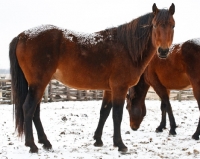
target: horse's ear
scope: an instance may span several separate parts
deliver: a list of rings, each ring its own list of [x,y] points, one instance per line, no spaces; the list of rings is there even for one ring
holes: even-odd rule
[[[152,7],[153,14],[156,15],[159,11],[159,10],[156,5],[155,2]]]
[[[175,12],[175,5],[172,3],[169,9],[169,11],[171,14],[172,16]]]

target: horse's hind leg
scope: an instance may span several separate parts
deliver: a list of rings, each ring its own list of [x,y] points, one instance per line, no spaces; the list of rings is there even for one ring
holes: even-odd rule
[[[100,112],[100,116],[98,125],[94,135],[94,139],[97,141],[94,143],[94,146],[103,146],[103,143],[101,139],[103,128],[108,116],[109,116],[110,111],[112,107],[111,98],[111,92],[105,91],[104,90],[104,94],[102,103]]]
[[[38,136],[38,143],[44,144],[43,147],[43,148],[48,150],[52,148],[52,146],[47,138],[45,132],[44,134],[44,130],[40,119],[40,103],[39,103],[36,109],[33,119],[34,124],[36,128]]]
[[[192,136],[193,139],[198,140],[199,140],[200,130],[200,119],[199,117],[199,122],[197,128],[195,132]]]
[[[186,72],[188,76],[193,89],[194,97],[196,98],[198,105],[200,111],[200,73],[198,68],[200,68],[200,62],[199,64],[200,58],[200,52],[199,45],[198,45],[195,43],[187,43],[187,42],[182,45],[182,55],[186,68]],[[200,132],[200,119],[199,117],[199,122],[195,133],[193,134],[192,138],[196,140],[200,139],[199,138]]]
[[[199,109],[200,111],[200,82],[199,80],[199,84],[195,86],[193,86],[193,92],[198,104]],[[197,128],[195,132],[192,136],[193,139],[198,140],[199,140],[200,130],[200,119],[199,117],[199,122]]]
[[[30,151],[31,153],[35,153],[38,152],[38,149],[34,142],[33,134],[32,123],[33,118],[37,108],[38,104],[40,101],[42,97],[44,90],[45,86],[42,90],[42,86],[39,86],[39,84],[35,86],[29,86],[29,90],[24,104],[23,105],[24,117],[24,121],[25,145],[30,147]]]

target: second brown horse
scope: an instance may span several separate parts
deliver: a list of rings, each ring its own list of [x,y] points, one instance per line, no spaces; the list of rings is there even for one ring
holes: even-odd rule
[[[146,69],[144,73],[141,77],[137,85],[129,89],[129,95],[127,95],[127,108],[129,112],[130,118],[130,125],[133,130],[137,130],[142,122],[143,118],[146,114],[145,98],[148,90],[151,85],[161,99],[161,105],[162,117],[160,125],[157,127],[156,132],[162,132],[163,128],[165,128],[166,124],[166,114],[167,112],[169,117],[170,123],[170,134],[175,135],[176,124],[169,99],[169,94],[171,89],[177,90],[181,90],[187,88],[193,88],[194,97],[196,98],[199,107],[200,109],[200,70],[199,72],[200,64],[200,39],[192,39],[181,44],[177,44],[172,46],[170,50],[170,53],[167,59],[160,59],[155,56]],[[191,138],[199,139],[200,131],[200,121],[195,132]]]

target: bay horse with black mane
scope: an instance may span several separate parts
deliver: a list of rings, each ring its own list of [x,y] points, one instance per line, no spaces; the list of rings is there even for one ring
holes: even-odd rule
[[[30,152],[35,153],[39,151],[34,142],[32,126],[32,120],[37,130],[39,143],[42,143],[45,149],[53,148],[44,131],[40,118],[40,103],[46,86],[52,78],[59,80],[64,84],[77,89],[95,89],[104,90],[104,92],[100,115],[99,123],[94,135],[95,143],[95,147],[104,145],[101,139],[103,126],[113,106],[113,120],[114,130],[113,141],[115,146],[117,146],[119,151],[127,152],[127,148],[124,144],[121,137],[121,124],[123,111],[123,107],[128,88],[134,85],[138,82],[140,76],[144,71],[149,62],[157,51],[159,58],[166,58],[173,38],[175,22],[173,16],[175,9],[174,3],[167,9],[160,9],[154,4],[152,8],[153,12],[146,14],[118,27],[108,29],[91,34],[81,34],[66,29],[62,29],[55,26],[47,25],[27,30],[21,33],[11,41],[9,53],[12,85],[15,107],[15,114],[16,126],[19,136],[25,133],[25,145],[30,147]]]
[[[170,90],[182,90],[186,88],[193,88],[193,94],[197,101],[200,110],[200,70],[199,72],[200,64],[200,39],[193,39],[185,42],[181,44],[176,44],[171,47],[169,56],[165,59],[159,59],[156,55],[149,64],[144,73],[141,77],[137,85],[134,86],[129,89],[129,95],[127,95],[127,108],[129,112],[130,118],[130,125],[133,130],[137,130],[139,127],[146,113],[145,98],[148,90],[151,85],[160,98],[161,100],[161,106],[162,116],[160,124],[157,128],[155,132],[162,132],[166,125],[166,113],[168,113],[170,124],[170,129],[169,133],[176,136],[176,124],[169,99]],[[200,120],[196,130],[192,137],[193,139],[198,140],[200,133]]]

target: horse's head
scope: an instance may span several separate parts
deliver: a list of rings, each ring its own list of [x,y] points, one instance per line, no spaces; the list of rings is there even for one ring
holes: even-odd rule
[[[158,9],[155,3],[154,4],[152,8],[154,16],[153,20],[152,21],[153,30],[152,31],[152,42],[154,46],[155,48],[156,46],[158,56],[161,58],[166,58],[168,54],[170,45],[172,44],[174,32],[175,22],[173,16],[173,15],[175,11],[175,7],[173,3],[172,4],[168,10],[164,9],[160,10]]]
[[[137,100],[137,97],[136,99],[133,93],[129,93],[128,95],[127,93],[126,100],[127,105],[126,107],[129,113],[130,119],[130,126],[132,130],[136,130],[138,129],[140,125],[143,120],[143,119],[146,114],[146,108],[144,102],[140,101],[142,100]]]

